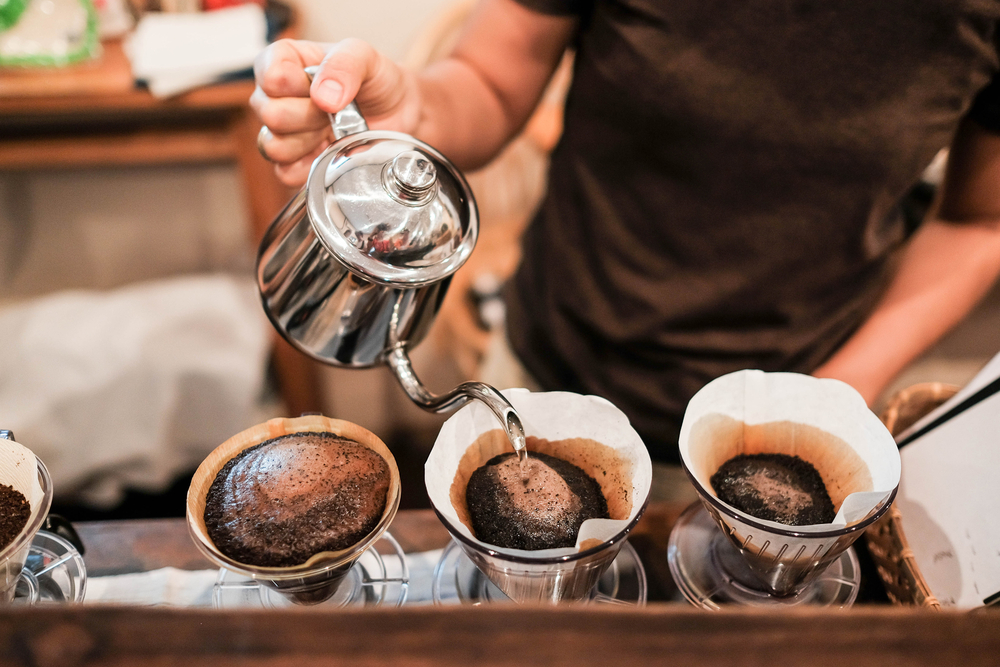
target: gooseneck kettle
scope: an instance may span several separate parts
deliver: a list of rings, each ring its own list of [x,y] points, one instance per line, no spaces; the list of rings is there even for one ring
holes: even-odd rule
[[[453,274],[465,263],[477,242],[478,214],[472,191],[460,171],[437,150],[411,136],[395,132],[369,130],[354,102],[331,118],[335,140],[312,164],[306,185],[276,217],[262,239],[257,260],[256,278],[265,310],[273,325],[294,347],[318,361],[338,367],[365,368],[387,363],[411,401],[436,414],[452,411],[472,399],[484,402],[496,416],[518,453],[524,449],[523,425],[510,403],[492,386],[479,382],[464,382],[445,394],[434,395],[417,378],[407,352],[424,338],[442,303]],[[315,68],[306,69],[311,78]]]

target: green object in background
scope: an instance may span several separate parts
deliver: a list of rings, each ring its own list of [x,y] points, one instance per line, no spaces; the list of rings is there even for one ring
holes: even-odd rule
[[[101,50],[98,34],[97,14],[91,0],[0,0],[0,15],[10,3],[20,4],[20,8],[11,25],[5,25],[0,18],[0,66],[61,66],[98,56]]]
[[[0,31],[8,29],[17,22],[27,5],[27,0],[0,0]]]

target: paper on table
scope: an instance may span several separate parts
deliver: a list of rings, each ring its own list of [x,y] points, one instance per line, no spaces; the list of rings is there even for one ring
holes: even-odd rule
[[[151,571],[99,577],[88,578],[84,603],[94,603],[149,606],[156,605],[187,607],[207,607],[212,605],[213,588],[218,576],[218,570],[204,570],[190,571],[169,567]]]
[[[125,45],[135,79],[146,81],[154,95],[166,97],[212,81],[223,75],[252,67],[255,57],[266,45],[266,19],[260,6],[254,3],[209,12],[187,13],[146,13]]]
[[[84,603],[145,606],[202,607],[212,607],[214,587],[219,577],[219,570],[211,569],[191,571],[170,567],[149,571],[88,578]],[[424,552],[407,553],[406,562],[409,574],[407,605],[428,605],[433,603],[432,589],[435,569],[441,557],[443,548]],[[386,578],[399,578],[402,574],[397,559],[385,559]],[[456,596],[441,600],[448,603],[461,603]]]
[[[896,442],[901,442],[937,419],[995,380],[1000,377],[1000,354],[996,354],[968,384],[963,387],[951,398],[943,404],[916,422],[896,437]]]
[[[918,565],[932,592],[944,606],[971,608],[983,605],[986,598],[1000,591],[1000,481],[1000,450],[996,434],[1000,432],[1000,394],[988,398],[914,441],[901,450],[903,474],[896,502],[902,516],[903,528]]]
[[[434,574],[443,552],[443,548],[422,552],[412,552],[406,554],[406,563],[409,575],[407,598],[405,604],[410,606],[421,605],[429,605],[434,603],[433,592]],[[394,559],[385,559],[386,578],[400,577],[401,573]],[[439,591],[442,601],[461,603],[456,594],[454,597],[445,595],[446,591]]]

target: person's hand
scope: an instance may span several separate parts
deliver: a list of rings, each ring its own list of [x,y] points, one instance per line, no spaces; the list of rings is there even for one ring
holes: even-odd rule
[[[420,115],[420,93],[414,77],[363,41],[350,39],[330,45],[307,41],[281,40],[270,45],[257,57],[254,66],[257,87],[251,98],[251,105],[266,128],[258,141],[259,148],[274,165],[278,178],[287,185],[299,186],[305,183],[312,161],[334,140],[328,114],[337,112],[354,100],[371,129],[388,129],[414,134]],[[320,69],[311,85],[303,68],[320,64]]]
[[[422,69],[419,74],[405,70],[361,40],[349,39],[330,45],[282,39],[266,48],[255,61],[256,89],[250,102],[266,128],[258,137],[258,146],[266,158],[275,163],[277,176],[288,185],[297,186],[305,183],[312,161],[333,140],[327,113],[335,113],[354,100],[370,129],[399,131],[416,137],[448,156],[461,169],[475,169],[487,163],[523,128],[577,28],[577,19],[567,16],[553,16],[530,10],[514,0],[481,0],[470,16],[452,53]],[[319,64],[320,68],[311,86],[303,68]]]

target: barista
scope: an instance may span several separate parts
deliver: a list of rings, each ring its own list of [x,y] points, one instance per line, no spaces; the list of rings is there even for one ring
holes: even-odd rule
[[[416,73],[405,71],[364,42],[349,39],[330,46],[293,40],[274,43],[257,59],[253,106],[266,126],[259,144],[284,182],[303,184],[311,162],[332,139],[327,116],[355,98],[370,127],[408,132],[436,147],[465,170],[485,164],[523,127],[566,48],[576,49],[574,79],[566,104],[564,133],[553,155],[547,199],[523,238],[523,261],[507,290],[509,343],[541,387],[602,395],[625,411],[657,460],[676,460],[680,419],[689,397],[713,377],[742,368],[804,372],[848,381],[871,403],[896,374],[968,313],[1000,274],[1000,86],[996,38],[1000,4],[849,0],[837,3],[677,0],[480,0],[451,56]],[[947,174],[931,213],[915,233],[909,234],[897,204],[940,148],[951,146]],[[302,67],[323,64],[311,87]]]

